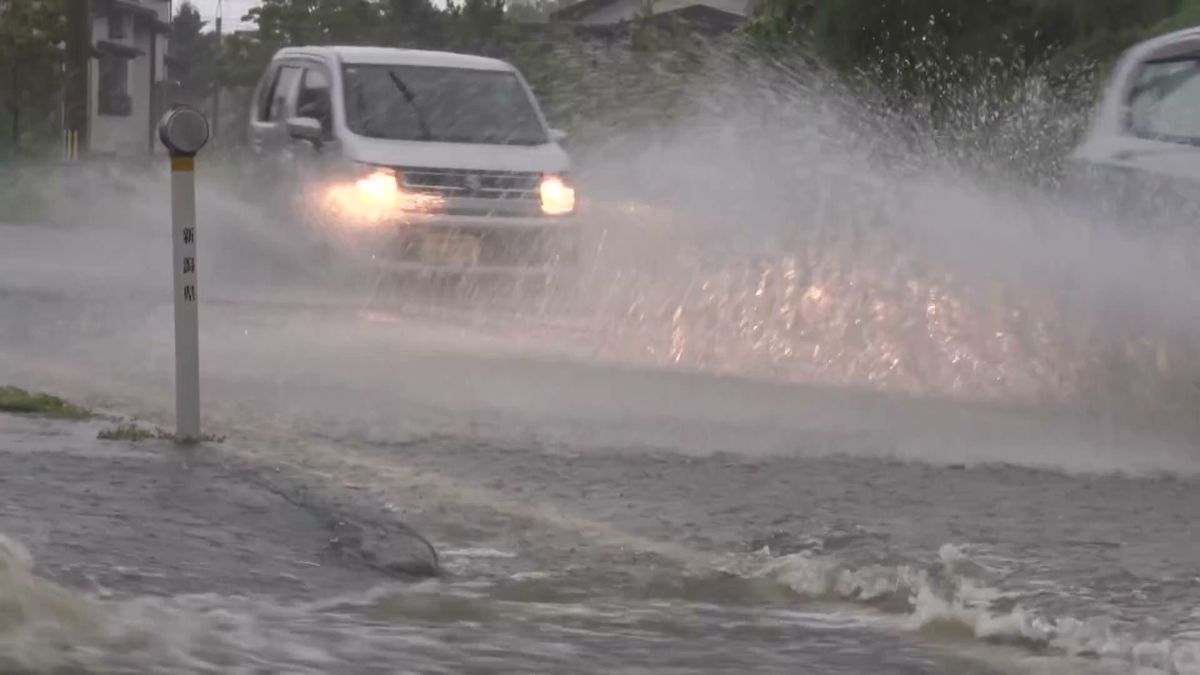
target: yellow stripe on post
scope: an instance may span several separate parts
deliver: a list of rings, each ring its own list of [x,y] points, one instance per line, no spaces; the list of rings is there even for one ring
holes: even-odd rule
[[[175,157],[171,159],[171,170],[177,172],[188,171],[186,172],[194,171],[194,158],[190,157]]]

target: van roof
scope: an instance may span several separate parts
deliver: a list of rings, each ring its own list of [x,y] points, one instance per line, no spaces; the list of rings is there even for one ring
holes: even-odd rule
[[[348,46],[283,47],[276,55],[276,59],[290,57],[312,57],[339,60],[345,63],[360,64],[426,66],[498,71],[513,71],[513,66],[501,60],[472,55],[447,52],[395,48]]]

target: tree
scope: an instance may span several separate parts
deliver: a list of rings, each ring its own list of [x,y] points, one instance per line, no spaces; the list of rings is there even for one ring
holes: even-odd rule
[[[816,0],[762,0],[756,5],[754,13],[745,24],[745,31],[762,42],[774,45],[797,45],[811,42],[813,25],[816,14]]]
[[[505,10],[505,16],[506,20],[524,23],[543,23],[549,20],[550,15],[557,9],[567,3],[561,0],[518,0],[506,3]]]
[[[505,16],[505,0],[462,0],[462,2],[451,3],[446,11],[446,15],[452,27],[452,39],[449,46],[458,49],[469,49],[475,51],[490,51],[495,49],[496,29],[503,24]]]
[[[223,86],[238,87],[252,87],[258,82],[271,58],[280,45],[273,42],[264,42],[254,33],[235,33],[226,37],[221,48],[218,79]]]
[[[937,97],[952,87],[969,87],[986,78],[1020,78],[1052,61],[1106,60],[1147,34],[1147,29],[1178,11],[1181,0],[760,0],[747,30],[762,43],[775,46],[812,45],[827,64],[862,77],[903,100]]]
[[[169,55],[171,62],[170,71],[172,76],[179,84],[183,98],[196,106],[210,97],[216,85],[216,63],[218,48],[216,36],[213,32],[204,32],[205,24],[195,6],[185,0],[171,25]]]
[[[445,16],[427,0],[381,0],[381,11],[383,20],[381,42],[389,45],[420,48],[441,46],[446,43],[449,27]]]
[[[1060,51],[1132,29],[1136,33],[1172,15],[1180,7],[1180,0],[760,0],[749,26],[752,33],[765,40],[815,43],[828,61],[851,70],[882,60],[917,63],[939,56],[960,62],[964,57],[995,58],[1018,58],[1031,63],[1043,60]]]
[[[367,0],[264,0],[260,5],[250,10],[244,19],[256,23],[256,36],[262,43],[280,45],[365,44],[379,43],[382,20],[381,5]]]
[[[3,137],[14,151],[20,150],[26,135],[51,136],[58,130],[58,110],[61,99],[63,53],[61,47],[65,33],[63,0],[0,0],[0,107],[7,122],[7,133]]]

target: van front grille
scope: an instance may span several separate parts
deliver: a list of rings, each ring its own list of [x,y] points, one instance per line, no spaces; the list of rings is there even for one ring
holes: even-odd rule
[[[542,175],[536,172],[518,172],[397,167],[396,171],[402,188],[414,192],[439,196],[445,199],[487,199],[533,201],[540,200],[539,187]]]

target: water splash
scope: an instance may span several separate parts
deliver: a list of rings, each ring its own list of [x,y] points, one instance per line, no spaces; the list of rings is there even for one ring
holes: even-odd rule
[[[1022,592],[1001,590],[988,584],[986,568],[975,561],[964,547],[946,544],[939,550],[936,563],[926,566],[903,564],[850,565],[835,558],[805,553],[771,557],[768,551],[731,561],[728,570],[746,579],[770,579],[782,584],[806,600],[849,602],[900,617],[901,626],[937,638],[975,640],[1057,655],[1106,661],[1177,675],[1200,673],[1200,644],[1184,622],[1172,632],[1160,625],[1151,630],[1101,615],[1081,619],[1070,616],[1053,616],[1026,606]]]
[[[785,63],[717,48],[692,61],[687,73],[639,68],[587,88],[565,86],[557,106],[567,116],[595,103],[595,87],[631,92],[632,112],[607,125],[598,123],[576,152],[585,231],[594,256],[584,268],[579,295],[563,294],[546,303],[542,292],[501,304],[471,288],[459,299],[480,315],[513,308],[531,335],[569,313],[572,325],[558,340],[589,356],[663,367],[975,400],[1073,403],[1107,417],[1192,428],[1200,378],[1200,303],[1190,291],[1197,283],[1195,248],[1186,236],[1142,231],[1133,223],[1107,223],[1043,188],[1088,114],[1075,91],[1062,95],[1044,76],[1034,75],[1003,99],[991,84],[940,92],[957,112],[950,127],[934,128],[918,109],[899,116],[815,65]],[[358,288],[359,277],[310,260],[310,243],[294,224],[255,211],[251,201],[275,204],[287,200],[263,190],[242,202],[229,189],[244,168],[233,165],[202,174],[206,255],[200,260],[209,298],[244,300],[251,295],[344,306],[390,301],[391,287]],[[164,196],[143,194],[134,213],[109,198],[111,183],[130,195],[146,188],[118,173],[61,205],[63,221],[112,221],[136,237],[157,229]],[[162,273],[137,249],[120,273],[141,278]],[[584,73],[566,69],[564,82]],[[674,81],[669,93],[654,87]]]
[[[1082,126],[1087,109],[1068,109],[1042,79],[1034,78],[1013,99],[982,104],[988,91],[974,91],[974,112],[951,134],[937,133],[910,119],[906,130],[864,98],[824,79],[819,72],[800,75],[762,64],[751,69],[716,58],[692,85],[687,114],[642,131],[626,132],[591,150],[581,180],[596,203],[587,218],[599,232],[585,303],[595,323],[596,353],[666,366],[968,399],[1077,402],[1107,414],[1187,420],[1200,376],[1200,305],[1188,290],[1196,285],[1196,269],[1179,237],[1101,221],[1080,205],[1023,181],[1024,175],[1045,173],[1036,164],[1062,161],[1043,144]]]

